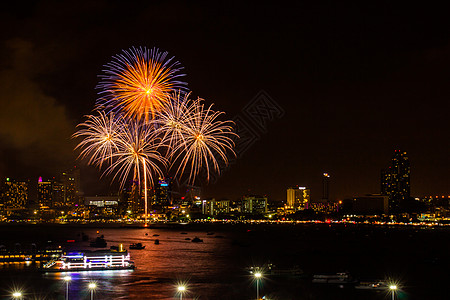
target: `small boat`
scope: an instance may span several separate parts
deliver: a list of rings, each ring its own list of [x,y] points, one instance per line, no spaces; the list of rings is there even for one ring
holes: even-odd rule
[[[160,244],[159,239],[155,239],[154,243],[155,245],[159,245]]]
[[[197,237],[195,237],[190,241],[196,243],[203,242],[203,240]]]
[[[346,284],[354,284],[357,282],[350,274],[346,272],[341,272],[343,273],[329,274],[325,274],[313,275],[312,283],[331,284],[337,284],[341,285]]]
[[[115,252],[123,252],[127,251],[123,248],[123,244],[118,245],[120,246],[116,246],[114,245],[110,246],[110,251]]]
[[[214,235],[214,232],[207,232],[207,235]]]
[[[186,240],[190,240],[192,239],[188,237],[186,238],[184,239]]]
[[[390,287],[389,286],[386,282],[382,281],[374,281],[372,282],[360,282],[357,286],[356,284],[355,289],[368,290],[386,290]]]
[[[153,234],[153,236],[161,236],[158,234]]]
[[[107,245],[107,243],[103,237],[97,237],[95,240],[90,242],[90,246],[96,248],[105,248]]]
[[[278,267],[272,264],[268,264],[268,274],[269,276],[282,277],[299,277],[304,276],[304,273],[302,269],[297,265],[290,267],[282,268],[284,267]]]
[[[145,248],[147,246],[143,245],[141,244],[143,243],[132,243],[134,244],[130,244],[129,249],[141,250]]]
[[[186,232],[182,232],[179,234],[188,234]]]

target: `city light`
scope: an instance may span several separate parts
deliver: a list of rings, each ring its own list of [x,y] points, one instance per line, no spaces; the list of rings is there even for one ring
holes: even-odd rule
[[[94,290],[95,290],[97,286],[96,283],[91,282],[88,286],[90,290],[90,299],[93,300]]]
[[[254,275],[254,276],[256,280],[256,299],[260,299],[259,296],[259,282],[262,276],[263,275],[259,272],[256,272]]]
[[[13,293],[12,296],[14,298],[21,298],[22,297],[22,293],[18,291],[17,291]]]
[[[388,286],[390,287],[389,288],[391,292],[392,298],[392,300],[395,300],[395,292],[398,288],[397,285],[393,284],[392,284]]]
[[[179,295],[180,293],[180,298],[178,299],[182,300],[183,294],[186,290],[186,286],[184,285],[179,285],[177,288]]]
[[[71,277],[70,276],[67,276],[63,277],[63,279],[66,283],[66,298],[64,299],[68,300],[69,298],[69,282],[71,281]]]

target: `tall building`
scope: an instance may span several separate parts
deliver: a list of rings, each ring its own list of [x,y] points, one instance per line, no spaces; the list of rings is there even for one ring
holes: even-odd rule
[[[267,197],[265,197],[252,195],[250,196],[245,196],[242,201],[241,211],[242,213],[251,214],[263,214],[267,212]]]
[[[60,182],[53,180],[52,181],[52,207],[58,207],[65,206],[65,201],[64,203],[65,195],[65,191],[64,184]]]
[[[323,185],[323,192],[322,201],[327,202],[329,201],[329,189],[330,175],[327,173],[323,173],[322,181]]]
[[[76,204],[79,204],[78,197],[80,194],[80,170],[75,167],[67,172],[63,172],[61,176],[61,183],[63,186],[63,203],[57,206],[72,206]]]
[[[166,207],[168,207],[171,203],[171,183],[169,178],[163,179],[160,178],[154,189],[154,191],[151,204],[153,209],[160,209]]]
[[[19,181],[13,180],[7,177],[3,184],[1,192],[1,200],[2,208],[7,215],[11,214],[11,212],[18,210],[26,209],[28,204],[28,181]]]
[[[386,169],[381,171],[381,194],[388,196],[389,200],[389,208],[390,212],[399,212],[400,207],[403,203],[410,198],[410,164],[409,159],[406,152],[399,150],[395,150],[393,157],[391,161],[391,165]]]
[[[287,189],[287,205],[290,209],[297,210],[302,210],[307,209],[309,208],[310,200],[310,189],[305,187],[300,187],[296,186],[298,187],[291,187]]]
[[[38,191],[38,203],[40,208],[52,208],[53,206],[53,181],[49,180],[44,181],[41,176],[40,178],[39,176],[37,189]]]

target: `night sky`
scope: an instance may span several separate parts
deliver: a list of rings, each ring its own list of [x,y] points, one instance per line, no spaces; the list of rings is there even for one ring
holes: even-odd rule
[[[103,66],[116,54],[133,46],[157,47],[168,52],[185,66],[186,79],[192,92],[226,113],[229,119],[242,114],[244,108],[263,89],[283,111],[284,115],[269,121],[257,140],[215,181],[206,188],[204,196],[235,199],[247,193],[268,195],[273,200],[285,200],[287,186],[298,185],[311,187],[313,200],[321,197],[321,173],[331,173],[330,198],[335,199],[380,192],[380,169],[387,167],[395,149],[407,150],[411,165],[412,196],[450,194],[449,169],[450,30],[447,7],[433,6],[424,2],[419,6],[394,4],[389,1],[378,1],[351,6],[340,3],[286,5],[277,1],[271,5],[208,1],[192,3],[176,1],[17,1],[0,7],[1,41],[0,56],[0,176],[35,179],[39,176],[50,177],[75,164],[82,169],[83,189],[87,195],[103,192],[110,184],[107,178],[98,183],[100,172],[75,159],[77,155],[73,150],[75,143],[71,138],[77,124],[92,110],[96,99],[96,85]]]

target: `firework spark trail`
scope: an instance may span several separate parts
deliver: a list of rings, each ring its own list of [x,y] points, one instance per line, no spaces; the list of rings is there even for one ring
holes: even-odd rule
[[[104,173],[108,175],[114,173],[113,180],[117,177],[121,178],[121,188],[123,188],[131,170],[134,178],[139,182],[145,178],[152,184],[154,176],[163,176],[163,172],[161,168],[167,166],[167,160],[162,156],[158,150],[161,147],[159,138],[155,137],[153,127],[145,123],[141,123],[137,121],[128,121],[122,128],[119,135],[117,151],[112,154],[113,162]],[[140,170],[141,163],[146,171]]]
[[[78,126],[83,127],[72,136],[77,137],[81,137],[84,139],[78,144],[77,148],[83,148],[79,157],[89,157],[88,164],[95,165],[101,168],[105,162],[109,162],[108,168],[104,171],[103,175],[108,175],[114,173],[113,179],[120,176],[121,187],[123,187],[132,170],[133,178],[140,180],[145,176],[153,183],[153,174],[160,176],[163,174],[160,166],[166,166],[166,159],[157,151],[160,146],[160,140],[155,137],[153,128],[152,126],[141,122],[125,119],[112,113],[108,115],[101,111],[98,116],[89,116],[87,121]],[[145,163],[146,174],[142,174],[140,165]]]
[[[183,69],[178,61],[174,61],[174,57],[167,58],[168,52],[160,52],[157,48],[150,49],[139,47],[141,48],[132,48],[127,51],[123,49],[123,53],[115,56],[111,62],[105,65],[105,75],[100,75],[101,81],[97,87],[101,96],[97,102],[97,106],[103,106],[109,111],[120,111],[126,116],[131,118],[148,120],[154,117],[154,115],[166,103],[171,92],[175,90],[186,91],[186,83],[178,80],[178,79],[186,74],[179,73]]]
[[[100,111],[99,115],[93,116],[95,115],[88,116],[87,121],[78,125],[77,127],[82,127],[72,137],[81,137],[84,139],[74,149],[83,148],[79,156],[82,158],[89,157],[88,165],[98,165],[100,169],[106,160],[111,160],[114,152],[118,151],[118,145],[120,141],[119,133],[124,125],[122,118],[113,114],[108,115],[104,112]]]
[[[179,164],[175,174],[181,176],[188,168],[189,172],[189,182],[193,184],[200,171],[205,166],[207,182],[208,181],[212,170],[220,174],[220,169],[217,157],[228,165],[227,153],[235,154],[233,150],[234,143],[231,137],[237,135],[233,132],[232,121],[221,121],[217,118],[224,113],[211,110],[212,105],[205,109],[201,99],[193,101],[193,106],[190,117],[186,118],[183,131],[183,139],[176,144],[173,150],[176,155],[172,163],[172,168],[178,161]]]
[[[171,95],[169,100],[155,116],[154,120],[152,122],[155,128],[156,134],[161,137],[161,142],[166,148],[166,157],[171,160],[175,154],[174,150],[179,143],[184,143],[186,134],[189,134],[189,125],[192,121],[191,119],[196,117],[196,110],[200,100],[192,100],[189,98],[190,94],[182,94],[179,90]]]

